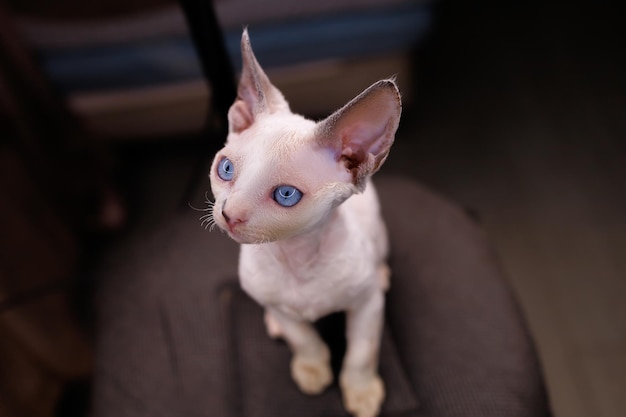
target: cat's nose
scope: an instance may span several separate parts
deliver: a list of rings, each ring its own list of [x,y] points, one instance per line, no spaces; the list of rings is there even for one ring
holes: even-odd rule
[[[232,227],[234,226],[246,222],[242,219],[237,217],[234,217],[234,218],[230,216],[224,211],[222,211],[222,215],[228,224],[228,225]]]
[[[226,199],[222,205],[221,212],[221,213],[224,219],[228,224],[231,228],[232,227],[238,224],[244,223],[245,221],[241,216],[241,214],[230,215],[226,210],[226,201],[227,203]]]

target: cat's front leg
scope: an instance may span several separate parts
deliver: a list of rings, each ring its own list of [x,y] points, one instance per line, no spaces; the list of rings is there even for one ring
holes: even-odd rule
[[[297,319],[278,310],[268,308],[266,312],[266,324],[274,325],[278,335],[286,340],[292,351],[291,371],[292,377],[302,392],[309,394],[319,394],[332,382],[333,378],[330,363],[330,351],[311,324],[303,320]],[[273,332],[270,327],[269,332]]]
[[[267,332],[270,338],[274,339],[278,339],[283,337],[283,332],[277,319],[273,316],[271,311],[267,308],[264,315],[264,320]]]
[[[385,395],[384,385],[377,370],[384,311],[384,293],[380,290],[374,292],[362,303],[347,312],[347,350],[340,377],[340,383],[345,409],[357,417],[374,417],[378,414]]]

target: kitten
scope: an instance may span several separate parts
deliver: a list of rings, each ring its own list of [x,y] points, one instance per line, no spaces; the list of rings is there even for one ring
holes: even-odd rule
[[[210,173],[211,185],[215,200],[212,213],[215,224],[241,245],[239,268],[241,285],[248,294],[266,309],[265,320],[270,337],[283,337],[292,349],[291,374],[301,391],[310,394],[321,393],[332,381],[329,350],[309,322],[333,312],[346,311],[348,347],[340,375],[340,384],[345,408],[357,417],[372,417],[378,414],[384,395],[384,387],[377,371],[380,340],[383,323],[384,293],[388,286],[390,272],[385,261],[388,249],[386,230],[380,215],[377,197],[369,178],[384,162],[392,145],[401,113],[401,102],[399,92],[393,80],[382,80],[372,85],[349,103],[323,121],[316,123],[293,113],[280,91],[271,83],[254,56],[246,29],[241,42],[243,65],[237,98],[228,113],[229,131],[225,147],[216,154]]]

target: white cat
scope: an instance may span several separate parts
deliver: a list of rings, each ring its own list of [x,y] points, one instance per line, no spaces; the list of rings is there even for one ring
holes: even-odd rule
[[[211,185],[215,200],[212,213],[215,224],[241,245],[239,271],[242,288],[266,310],[265,319],[270,336],[285,338],[293,353],[291,371],[293,378],[302,391],[309,394],[321,393],[332,381],[329,350],[309,322],[336,311],[347,311],[347,350],[340,376],[340,384],[345,408],[357,417],[372,417],[378,414],[384,395],[384,387],[377,370],[380,340],[383,323],[384,293],[389,284],[389,270],[385,261],[388,249],[386,230],[380,215],[377,197],[369,178],[384,162],[392,145],[401,114],[400,94],[393,80],[378,81],[325,120],[315,123],[291,112],[288,104],[278,89],[272,85],[253,54],[247,32],[243,32],[241,45],[243,66],[237,98],[228,113],[229,131],[225,147],[216,154],[210,173]]]

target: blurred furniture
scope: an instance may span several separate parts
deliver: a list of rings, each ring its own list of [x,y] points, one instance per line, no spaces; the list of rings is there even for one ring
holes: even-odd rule
[[[68,381],[89,377],[91,369],[91,346],[73,308],[70,295],[76,285],[87,242],[104,229],[116,226],[121,214],[99,153],[91,146],[92,141],[62,100],[56,94],[15,27],[12,15],[0,1],[0,416],[51,416]]]
[[[86,3],[78,0],[64,0],[51,7],[46,0],[10,0],[16,9],[20,30],[36,49],[43,66],[57,87],[67,98],[72,109],[83,118],[92,130],[107,139],[150,138],[197,133],[203,128],[210,96],[214,86],[204,80],[183,12],[175,0],[139,0]],[[215,12],[223,29],[227,50],[237,70],[239,63],[239,40],[243,26],[249,27],[256,54],[274,82],[290,99],[292,108],[297,112],[312,115],[327,114],[342,104],[345,98],[376,80],[396,74],[407,102],[411,96],[411,52],[426,36],[432,20],[432,0],[326,0],[307,2],[272,0],[220,0],[202,3],[215,4]]]
[[[244,416],[345,416],[337,384],[318,396],[311,397],[300,393],[289,375],[290,352],[285,344],[270,339],[265,332],[262,309],[240,290],[237,277],[238,246],[222,233],[210,233],[200,226],[200,213],[185,207],[147,234],[118,249],[110,266],[102,271],[98,303],[98,340],[94,386],[93,411],[94,417],[195,415]],[[383,177],[376,181],[390,235],[392,279],[387,301],[386,325],[381,352],[381,374],[387,386],[387,395],[381,416],[447,416],[537,417],[550,415],[548,400],[533,343],[489,243],[478,226],[464,211],[408,179]],[[342,315],[335,315],[317,324],[333,350],[333,367],[337,372],[345,346]]]

